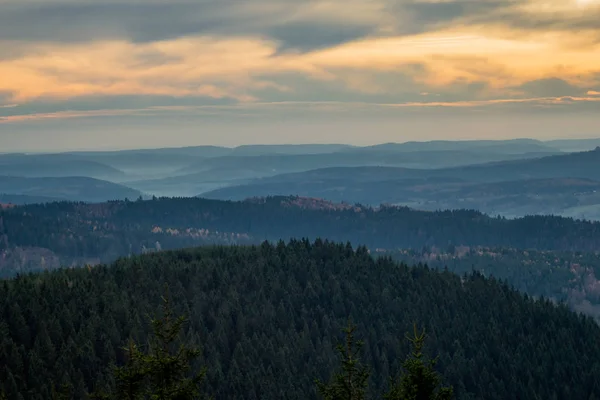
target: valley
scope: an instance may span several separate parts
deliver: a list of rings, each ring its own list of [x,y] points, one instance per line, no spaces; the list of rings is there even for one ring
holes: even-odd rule
[[[0,195],[8,202],[20,204],[69,200],[89,202],[158,197],[187,197],[198,196],[216,199],[238,200],[277,195],[295,195],[376,206],[383,204],[403,205],[422,210],[455,209],[475,209],[491,215],[499,215],[511,218],[534,214],[541,215],[549,214],[596,220],[600,218],[600,201],[597,190],[600,151],[594,151],[596,142],[579,140],[546,142],[528,139],[497,141],[444,141],[391,143],[362,147],[343,145],[261,145],[230,148],[211,146],[95,152],[76,152],[56,154],[16,154],[0,155]],[[39,178],[54,178],[45,180],[50,189],[45,189]],[[579,151],[582,146],[589,150]]]

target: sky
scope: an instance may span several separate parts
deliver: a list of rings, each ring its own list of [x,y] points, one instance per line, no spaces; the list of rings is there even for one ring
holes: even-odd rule
[[[43,151],[213,144],[230,146],[251,143],[341,143],[364,144],[412,140],[528,137],[541,138],[600,137],[600,0],[111,0],[0,0],[0,151]]]

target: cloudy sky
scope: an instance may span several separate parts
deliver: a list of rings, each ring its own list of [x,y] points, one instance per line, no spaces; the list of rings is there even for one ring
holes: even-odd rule
[[[441,138],[568,137],[600,137],[600,0],[118,0],[0,0],[0,150],[49,150],[83,148],[115,148],[214,144],[326,142],[368,143]]]

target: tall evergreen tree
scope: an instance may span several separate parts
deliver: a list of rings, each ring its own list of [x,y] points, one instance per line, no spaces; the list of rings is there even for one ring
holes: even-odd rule
[[[137,400],[142,398],[144,384],[149,371],[147,364],[144,359],[144,355],[139,349],[134,341],[131,338],[126,349],[127,359],[125,366],[115,369],[114,373],[116,384],[116,391],[120,400]]]
[[[424,330],[419,333],[415,324],[412,337],[406,336],[412,345],[412,351],[403,364],[403,372],[397,381],[391,380],[391,390],[384,395],[384,400],[451,400],[453,397],[453,389],[450,387],[440,387],[442,381],[434,368],[438,359],[426,360],[423,354],[424,341],[426,336]]]
[[[191,363],[200,356],[200,350],[188,346],[183,343],[177,343],[186,320],[184,316],[175,317],[171,308],[167,289],[167,293],[163,298],[162,316],[151,320],[154,336],[150,339],[148,352],[144,353],[132,339],[125,349],[127,356],[127,361],[124,366],[115,368],[114,373],[116,388],[114,395],[107,395],[100,393],[94,395],[95,399],[136,400],[144,399],[157,400],[197,400],[202,398],[199,387],[206,375],[206,369],[190,374]]]
[[[186,321],[184,316],[175,317],[170,306],[168,294],[163,299],[163,316],[152,320],[154,336],[150,344],[150,351],[148,355],[142,358],[147,367],[146,371],[149,379],[148,391],[152,400],[193,400],[201,398],[199,387],[205,376],[207,370],[203,368],[200,372],[190,375],[191,363],[202,354],[199,349],[191,348],[182,343],[177,346],[177,342]]]
[[[347,327],[344,329],[345,335],[345,343],[337,345],[337,349],[341,359],[341,371],[336,372],[328,385],[318,380],[316,382],[318,391],[325,400],[361,400],[365,399],[370,373],[369,369],[361,363],[359,355],[360,350],[363,345],[363,341],[356,341],[354,337],[356,326],[349,322]]]
[[[73,398],[73,388],[72,384],[68,383],[64,383],[56,387],[54,384],[51,389],[51,400],[69,400]]]

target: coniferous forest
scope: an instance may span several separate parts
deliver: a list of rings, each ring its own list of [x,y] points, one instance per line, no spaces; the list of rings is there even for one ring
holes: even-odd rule
[[[0,0],[0,400],[600,400],[600,0]]]
[[[405,335],[416,325],[428,332],[422,350],[431,359],[438,357],[435,369],[441,375],[440,385],[451,386],[456,399],[590,399],[600,397],[600,328],[591,318],[572,313],[568,308],[545,299],[535,300],[479,273],[461,276],[449,272],[400,264],[388,258],[375,259],[365,248],[325,241],[296,240],[249,247],[212,247],[162,252],[120,259],[111,265],[21,275],[0,284],[0,357],[2,389],[8,399],[86,398],[92,392],[112,392],[116,383],[113,367],[126,365],[129,340],[146,350],[151,329],[150,318],[158,312],[166,283],[174,313],[188,316],[188,323],[182,326],[181,341],[201,351],[192,364],[192,372],[205,371],[201,392],[217,399],[317,399],[323,393],[314,381],[329,382],[340,365],[335,345],[344,340],[343,328],[351,321],[356,326],[353,335],[364,343],[357,356],[369,370],[365,398],[380,398],[381,393],[394,393],[390,378],[399,374],[412,348]]]
[[[527,217],[514,220],[490,217],[475,211],[466,210],[427,212],[398,207],[372,207],[327,202],[323,200],[298,197],[272,197],[238,202],[219,201],[194,198],[164,198],[145,201],[119,201],[97,204],[60,202],[10,208],[0,211],[0,278],[8,278],[29,272],[50,270],[65,266],[77,267],[111,262],[120,257],[166,250],[216,244],[237,245],[258,244],[265,240],[273,242],[301,237],[314,238],[321,237],[336,241],[368,246],[373,256],[389,255],[410,265],[420,263],[461,274],[479,271],[484,275],[498,277],[517,289],[532,296],[567,302],[572,309],[600,318],[600,224],[591,222],[550,216]]]
[[[274,197],[240,202],[219,201],[196,198],[163,198],[146,201],[118,201],[96,204],[62,202],[31,205],[0,210],[0,251],[4,252],[0,264],[0,277],[8,277],[28,271],[48,269],[63,265],[78,265],[110,262],[121,256],[165,249],[171,249],[210,244],[257,244],[265,240],[274,241],[305,237],[314,239],[320,237],[342,242],[350,241],[355,246],[364,245],[371,249],[419,249],[433,246],[443,249],[459,246],[507,247],[525,249],[595,252],[600,248],[600,223],[549,216],[534,216],[516,219],[494,218],[473,210],[464,210],[429,212],[400,207],[386,207],[374,208],[357,205],[339,204],[319,200],[296,197]]]

